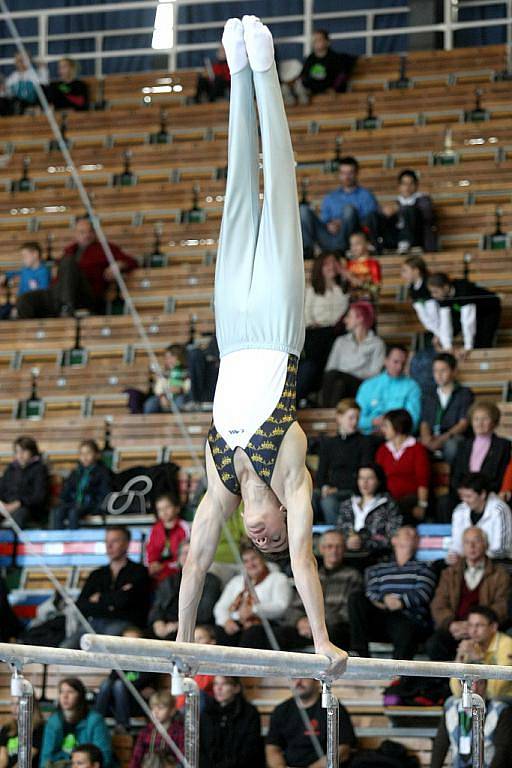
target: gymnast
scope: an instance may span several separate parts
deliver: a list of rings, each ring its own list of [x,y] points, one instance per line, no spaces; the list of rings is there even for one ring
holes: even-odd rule
[[[304,266],[293,152],[274,59],[273,39],[269,29],[253,16],[244,16],[242,21],[233,17],[226,23],[222,40],[231,74],[227,183],[215,277],[215,306],[216,328],[221,360],[213,408],[213,419],[206,446],[207,491],[199,506],[193,523],[190,550],[183,572],[179,600],[179,625],[177,641],[192,642],[198,604],[206,573],[213,560],[224,522],[233,514],[243,499],[245,530],[255,546],[265,554],[289,553],[295,582],[308,616],[316,652],[330,657],[329,674],[334,677],[344,672],[347,654],[329,642],[325,621],[323,597],[312,547],[311,479],[306,466],[306,436],[296,420],[296,380],[298,360],[304,341]],[[254,92],[258,108],[263,160],[264,198],[261,213],[259,202],[259,155]]]

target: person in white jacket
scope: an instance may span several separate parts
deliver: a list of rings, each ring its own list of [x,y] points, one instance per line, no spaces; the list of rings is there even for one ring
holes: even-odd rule
[[[283,618],[292,598],[292,589],[287,576],[282,572],[269,569],[263,555],[249,543],[241,545],[241,556],[246,573],[234,577],[229,581],[214,608],[217,642],[223,645],[264,648],[269,647],[262,621],[262,616],[271,623]]]
[[[465,530],[475,525],[485,531],[488,541],[487,557],[497,559],[512,558],[512,512],[508,505],[496,494],[489,491],[489,484],[486,476],[481,473],[472,472],[463,476],[458,484],[458,494],[462,502],[455,507],[452,516],[452,539],[448,561],[454,561],[454,555],[463,556],[463,535]]]

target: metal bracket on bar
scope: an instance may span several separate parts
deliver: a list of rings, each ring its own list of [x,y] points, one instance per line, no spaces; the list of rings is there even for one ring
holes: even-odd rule
[[[484,768],[484,728],[486,707],[484,699],[478,694],[471,691],[469,680],[465,678],[461,680],[462,686],[462,708],[466,711],[470,711],[472,718],[472,738],[471,742],[472,764],[473,768]]]
[[[339,703],[337,697],[331,693],[331,684],[323,681],[322,686],[322,707],[327,710],[327,741],[326,768],[338,768],[339,764]]]
[[[19,742],[17,763],[19,768],[31,768],[32,756],[32,738],[33,704],[34,692],[32,684],[21,674],[22,664],[20,661],[16,661],[11,665],[14,669],[11,680],[11,696],[18,698],[18,738]]]

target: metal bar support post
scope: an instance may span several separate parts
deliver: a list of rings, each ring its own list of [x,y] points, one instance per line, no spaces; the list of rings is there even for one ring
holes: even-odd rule
[[[339,705],[338,698],[332,694],[330,683],[323,682],[322,687],[322,707],[327,710],[327,738],[326,761],[326,768],[339,768]]]

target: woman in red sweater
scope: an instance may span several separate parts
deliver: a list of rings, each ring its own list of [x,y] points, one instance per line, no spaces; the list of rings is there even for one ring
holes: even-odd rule
[[[425,516],[428,505],[428,497],[430,478],[430,461],[427,450],[412,435],[413,420],[406,409],[395,409],[386,413],[383,418],[382,429],[386,442],[379,447],[376,454],[376,461],[383,469],[387,478],[388,490],[396,501],[404,517],[404,524],[418,524]]]

